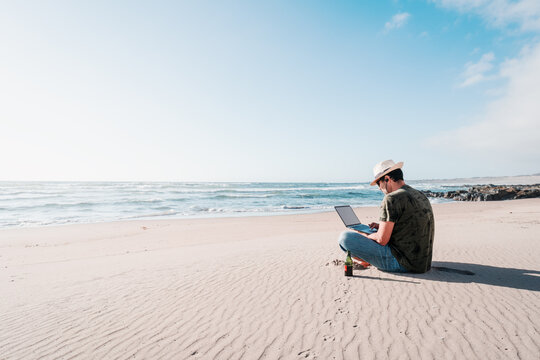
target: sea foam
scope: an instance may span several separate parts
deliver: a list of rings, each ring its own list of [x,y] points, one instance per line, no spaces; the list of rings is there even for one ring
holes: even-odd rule
[[[331,210],[335,205],[370,206],[378,206],[384,195],[375,187],[365,183],[244,183],[120,182],[0,182],[0,228],[25,227],[111,221],[130,219],[147,219],[281,214],[314,212]],[[413,187],[434,191],[443,191],[460,188],[453,184],[439,183],[428,181],[416,183]]]

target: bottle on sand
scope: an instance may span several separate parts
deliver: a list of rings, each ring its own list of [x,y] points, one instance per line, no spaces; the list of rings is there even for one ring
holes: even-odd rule
[[[353,264],[350,251],[347,251],[347,257],[345,263],[345,276],[352,276],[353,274]]]

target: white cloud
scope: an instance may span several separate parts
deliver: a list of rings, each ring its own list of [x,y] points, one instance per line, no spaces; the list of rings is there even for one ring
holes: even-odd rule
[[[497,74],[492,73],[494,57],[493,53],[485,53],[477,63],[467,63],[462,74],[463,80],[460,86],[465,87],[493,77],[508,80],[505,86],[487,91],[493,96],[498,96],[475,117],[470,119],[470,124],[433,137],[426,142],[434,149],[450,152],[456,156],[461,156],[462,161],[482,168],[491,167],[493,172],[504,173],[515,171],[524,172],[520,169],[529,169],[529,173],[538,172],[540,162],[540,100],[540,42],[535,40],[523,48],[519,55],[502,63]],[[522,31],[537,33],[540,29],[540,1],[536,0],[431,0],[444,7],[481,16],[491,26],[503,28],[509,25],[514,25]]]
[[[489,104],[483,114],[479,115],[473,124],[459,128],[429,139],[428,144],[435,148],[444,149],[467,156],[467,158],[490,162],[501,166],[511,166],[518,165],[530,168],[532,173],[539,170],[540,156],[540,85],[540,42],[530,46],[525,47],[517,58],[504,62],[501,67],[500,76],[508,79],[508,84],[502,96]]]
[[[444,7],[457,10],[461,12],[470,12],[475,13],[481,16],[493,26],[505,26],[509,24],[518,24],[523,31],[535,31],[540,30],[540,0],[521,0],[517,1],[507,0],[431,0]]]
[[[490,52],[483,55],[479,61],[475,63],[469,61],[465,66],[465,70],[462,74],[463,81],[460,85],[460,87],[466,87],[483,81],[487,79],[486,73],[487,73],[493,69],[493,62],[495,58],[494,53]]]
[[[385,30],[388,31],[399,28],[406,24],[410,16],[410,14],[406,12],[402,13],[399,13],[393,16],[391,20],[385,23]]]

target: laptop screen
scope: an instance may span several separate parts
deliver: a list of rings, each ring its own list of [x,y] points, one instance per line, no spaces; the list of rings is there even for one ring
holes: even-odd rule
[[[351,207],[347,205],[348,206],[335,206],[335,209],[338,213],[345,225],[345,226],[349,226],[353,225],[360,224],[360,222],[356,215]]]

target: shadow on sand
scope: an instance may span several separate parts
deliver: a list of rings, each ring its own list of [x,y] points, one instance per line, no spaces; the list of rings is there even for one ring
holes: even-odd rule
[[[536,291],[540,291],[540,271],[533,270],[499,267],[467,263],[449,262],[444,262],[438,261],[432,263],[432,269],[428,272],[423,274],[399,273],[399,276],[409,277],[410,279],[452,282],[461,283],[474,283],[492,285],[510,288]]]
[[[406,283],[421,284],[421,282],[417,281],[406,280],[394,279],[378,277],[369,276],[361,275],[361,273],[359,274],[355,274],[350,278],[357,278],[373,280],[379,281],[398,282]]]

